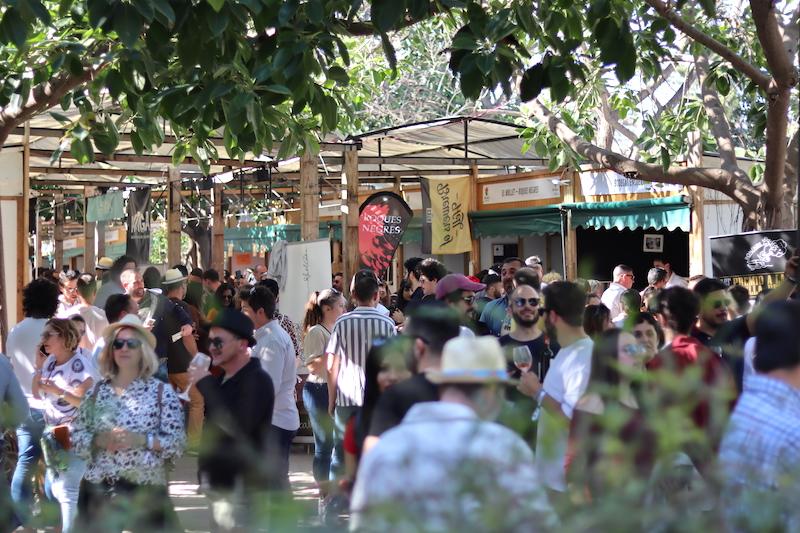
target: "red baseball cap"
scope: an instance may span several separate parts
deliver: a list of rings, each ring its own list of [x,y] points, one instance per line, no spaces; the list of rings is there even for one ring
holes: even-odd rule
[[[436,297],[439,301],[443,299],[449,294],[458,290],[471,291],[478,291],[484,289],[485,285],[481,283],[473,281],[462,274],[448,274],[439,281],[436,288]]]

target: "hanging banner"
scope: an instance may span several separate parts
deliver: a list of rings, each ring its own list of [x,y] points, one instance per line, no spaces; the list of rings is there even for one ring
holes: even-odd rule
[[[751,232],[710,238],[713,272],[714,277],[728,277],[780,273],[784,273],[786,261],[790,258],[791,246],[796,234],[794,230],[774,230],[770,231]]]
[[[385,279],[386,272],[390,265],[396,250],[413,215],[413,211],[399,195],[391,192],[380,192],[372,195],[363,202],[359,209],[359,250],[361,267],[373,270],[379,278]]]
[[[88,198],[87,203],[87,222],[93,222],[124,219],[123,202],[123,195],[122,191],[116,191]]]
[[[423,204],[425,211],[425,223],[423,227],[423,253],[436,254],[457,254],[471,251],[471,236],[468,215],[471,191],[471,183],[470,176],[458,178],[419,178],[422,188]]]
[[[151,235],[150,200],[150,188],[143,188],[132,191],[128,199],[128,224],[126,254],[134,259],[140,265],[149,263]]]

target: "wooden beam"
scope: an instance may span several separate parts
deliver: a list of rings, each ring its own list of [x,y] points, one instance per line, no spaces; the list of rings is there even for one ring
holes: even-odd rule
[[[54,197],[55,206],[54,227],[54,240],[55,246],[53,267],[55,271],[60,271],[63,264],[63,252],[64,230],[65,215],[64,202],[64,198],[63,194],[57,192]]]
[[[160,163],[172,165],[172,158],[170,155],[141,155],[126,153],[115,153],[109,156],[101,153],[95,153],[94,158],[95,162],[121,162],[144,163]],[[243,167],[261,167],[270,163],[266,161],[250,160],[241,161],[237,159],[231,159],[221,158],[211,163],[216,166]],[[33,149],[30,154],[35,157],[51,157],[53,151],[40,149]],[[192,157],[187,157],[182,164],[199,164]],[[67,152],[62,155],[60,159],[74,161],[76,160]]]
[[[167,249],[168,265],[171,266],[181,263],[181,226],[180,219],[181,197],[181,178],[180,171],[174,167],[170,167],[168,174],[168,184],[169,188],[167,212]]]
[[[565,273],[564,274],[565,279],[572,281],[578,277],[578,262],[577,239],[576,231],[572,226],[571,215],[571,211],[567,211],[566,217],[562,222],[562,227],[563,235],[562,242]],[[566,188],[564,198],[564,203],[572,203],[576,201],[576,187],[580,177],[578,171],[571,173],[571,184]]]
[[[88,199],[96,194],[96,189],[92,187],[85,187],[84,192],[84,243],[83,266],[83,272],[94,273],[96,263],[95,248],[96,222],[87,222],[88,208]]]
[[[300,163],[300,183],[301,205],[301,240],[316,240],[319,236],[319,210],[320,192],[318,170],[318,155],[309,148],[311,147],[306,147],[306,151],[301,158]]]
[[[342,219],[344,259],[344,284],[345,294],[349,295],[349,287],[352,278],[359,267],[360,261],[358,238],[359,212],[358,214],[359,202],[358,196],[359,188],[359,155],[357,149],[344,152],[344,166],[342,176],[342,187],[341,191],[343,212]]]
[[[224,184],[215,183],[213,187],[213,214],[212,235],[211,262],[213,268],[222,273],[225,268],[224,254],[225,250],[224,235],[225,221],[223,207]]]
[[[494,167],[503,166],[536,167],[547,165],[547,160],[539,158],[534,159],[520,158],[456,158],[434,157],[392,156],[377,157],[371,156],[359,157],[359,164],[366,165],[389,165],[393,164],[422,166],[427,165],[450,166],[464,166],[463,174],[467,174],[471,165],[484,166],[489,165]],[[326,165],[343,165],[343,157],[326,157],[322,156]]]
[[[0,243],[0,349],[5,353],[9,352],[6,347],[7,336],[9,331],[6,306],[8,290],[6,285],[5,266],[5,259],[4,248]],[[0,236],[2,236],[3,231],[2,206],[0,200]]]
[[[107,176],[116,176],[125,177],[130,176],[137,177],[151,177],[162,178],[166,181],[166,171],[111,169],[76,167],[72,168],[44,167],[35,166],[30,168],[31,174],[56,175],[84,175]],[[190,173],[200,175],[199,171]]]

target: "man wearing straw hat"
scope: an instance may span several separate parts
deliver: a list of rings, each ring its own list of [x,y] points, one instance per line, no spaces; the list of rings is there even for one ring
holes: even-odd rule
[[[469,338],[460,337],[448,341],[443,352],[441,369],[428,372],[428,379],[439,385],[440,401],[415,404],[399,426],[385,433],[372,450],[363,457],[351,502],[353,529],[384,530],[397,526],[402,529],[443,530],[528,531],[555,527],[557,520],[542,485],[537,478],[531,450],[517,434],[492,421],[499,413],[504,400],[504,386],[511,384],[502,350],[497,340],[491,337]]]

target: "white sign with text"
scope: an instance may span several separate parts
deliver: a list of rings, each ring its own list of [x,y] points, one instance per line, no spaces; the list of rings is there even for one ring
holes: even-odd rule
[[[537,178],[508,182],[487,184],[483,185],[482,199],[483,205],[535,200],[554,199],[561,199],[561,193],[557,178],[547,177],[549,178]]]
[[[655,191],[674,192],[678,192],[682,190],[682,186],[670,184],[653,183],[627,177],[614,171],[603,171],[601,172],[582,172],[580,175],[582,192],[584,196],[597,196],[615,194],[650,193]]]

